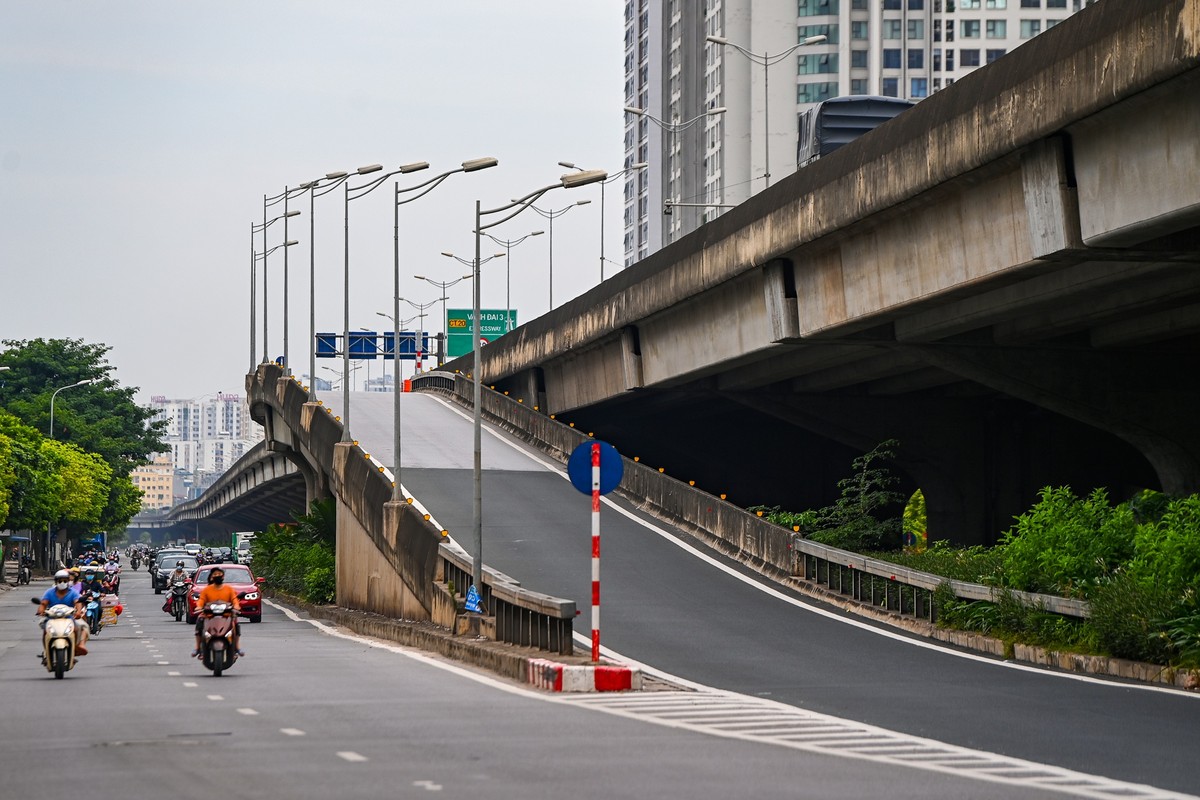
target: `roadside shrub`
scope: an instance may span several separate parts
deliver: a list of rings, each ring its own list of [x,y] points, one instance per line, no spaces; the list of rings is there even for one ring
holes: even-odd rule
[[[922,552],[910,552],[880,551],[865,553],[870,557],[951,579],[988,585],[999,585],[999,576],[1004,556],[1003,548],[978,546],[958,547],[944,540],[937,540]]]
[[[1172,653],[1172,642],[1163,635],[1163,621],[1177,616],[1178,597],[1158,584],[1140,582],[1124,571],[1119,571],[1097,587],[1090,601],[1091,613],[1090,623],[1095,632],[1095,642],[1100,649],[1115,657],[1165,664],[1169,663]]]
[[[335,513],[332,501],[319,501],[312,504],[308,514],[295,515],[295,524],[273,524],[255,538],[252,544],[252,558],[256,573],[266,579],[268,586],[315,603],[331,602],[336,593],[335,547]]]
[[[1129,505],[1110,506],[1104,489],[1096,489],[1085,499],[1076,498],[1069,487],[1046,487],[1041,490],[1039,502],[1028,512],[1018,517],[1014,526],[1002,538],[1005,554],[1003,566],[1004,580],[1009,587],[1027,591],[1056,593],[1066,596],[1089,597],[1100,581],[1132,556],[1137,525]]]
[[[1133,557],[1128,566],[1128,573],[1133,579],[1145,584],[1159,584],[1164,590],[1181,598],[1188,593],[1200,593],[1200,496],[1192,496],[1170,500],[1160,518],[1155,522],[1149,522],[1138,527],[1135,537]]]

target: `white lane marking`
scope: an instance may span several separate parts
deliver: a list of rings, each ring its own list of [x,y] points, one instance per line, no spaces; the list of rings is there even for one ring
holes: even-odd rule
[[[238,708],[237,711],[240,714],[248,716],[254,716],[260,713],[254,709],[250,708]]]
[[[194,682],[185,682],[184,681],[183,686],[187,688],[194,688],[198,687],[198,683]]]
[[[305,731],[299,729],[291,728],[281,728],[280,732],[288,736],[302,736],[306,735]]]
[[[368,758],[358,753],[351,751],[340,751],[336,754],[341,758],[349,762],[364,762],[368,761]]]
[[[176,677],[181,675],[182,674],[178,671],[168,671],[168,676]]]
[[[207,695],[207,699],[211,701],[221,701],[225,699],[222,695],[210,694],[212,695]]]
[[[157,665],[169,665],[170,663],[169,661],[161,660],[156,662]]]
[[[443,787],[435,782],[428,780],[423,780],[419,781],[414,781],[412,785],[419,788],[423,788],[429,791],[441,791]]]
[[[1168,687],[1146,684],[1122,683],[1080,674],[1050,671],[1041,667],[1009,661],[1000,661],[993,658],[951,649],[935,643],[916,639],[826,610],[790,596],[718,561],[675,535],[637,516],[606,497],[602,497],[601,501],[617,512],[702,561],[724,572],[735,579],[774,598],[793,606],[841,623],[906,644],[981,663],[1040,675],[1045,677],[1072,680],[1124,690],[1132,689],[1163,693],[1200,701],[1200,693],[1191,693]],[[568,481],[569,477],[561,466],[526,451],[485,425],[483,430],[496,439]],[[464,419],[471,420],[469,416],[452,404],[434,395],[436,400]]]
[[[1195,796],[1176,793],[1141,784],[1130,783],[944,743],[810,711],[774,701],[710,687],[651,669],[602,647],[602,654],[694,689],[689,692],[605,693],[593,694],[547,694],[467,670],[452,663],[439,661],[420,651],[342,631],[319,620],[303,619],[290,609],[264,599],[295,622],[306,622],[325,634],[400,655],[514,695],[593,710],[672,728],[835,756],[918,769],[998,783],[1058,791],[1082,797],[1099,798],[1119,796],[1141,800],[1198,800]],[[745,730],[747,714],[758,714],[762,729]]]

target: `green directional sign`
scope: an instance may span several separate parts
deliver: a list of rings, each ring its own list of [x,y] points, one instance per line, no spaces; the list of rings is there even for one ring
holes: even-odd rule
[[[448,309],[447,314],[448,335],[447,340],[447,357],[453,359],[473,352],[473,336],[474,318],[472,309]],[[480,322],[481,344],[485,345],[495,340],[517,326],[517,310],[491,309],[482,309]]]

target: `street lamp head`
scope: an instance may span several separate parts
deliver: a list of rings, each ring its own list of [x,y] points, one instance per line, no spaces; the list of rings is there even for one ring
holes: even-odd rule
[[[413,275],[413,279],[414,278],[418,280],[425,280],[429,279],[426,276],[422,275]]]
[[[462,162],[461,167],[464,172],[471,172],[487,168],[493,167],[498,165],[498,159],[491,157],[485,157]]]
[[[586,170],[579,172],[566,174],[560,177],[562,187],[567,188],[573,188],[605,180],[608,176],[606,170]]]
[[[819,44],[827,41],[827,36],[823,34],[814,36],[806,37],[801,44],[808,45]]]
[[[588,204],[592,201],[585,199],[584,200],[580,200],[575,203],[575,205],[580,206]]]
[[[334,180],[345,177],[348,173],[344,171],[333,171],[325,174],[325,178],[329,180]]]
[[[557,165],[570,169],[580,169],[573,162],[563,161],[559,161]]]
[[[298,210],[291,210],[282,215],[285,217],[291,217],[298,216],[301,212]]]
[[[491,258],[496,258],[505,257],[506,253],[502,252],[491,255]]]
[[[366,165],[368,166],[359,167],[356,171],[360,176],[382,170],[383,168],[381,164]]]
[[[401,174],[405,174],[426,169],[430,166],[428,162],[420,161],[422,162],[413,162],[401,166],[398,170]]]
[[[442,251],[441,254],[442,255],[446,257],[454,258],[456,257],[454,253],[446,251]]]
[[[720,115],[726,113],[727,109],[726,107],[717,107],[706,111],[707,115],[711,116]]]
[[[542,235],[546,232],[542,230],[536,230],[538,231],[534,231],[529,234],[531,236],[535,236]]]
[[[630,165],[626,170],[639,170],[648,168],[649,165],[648,162],[637,162]]]
[[[294,245],[298,244],[298,240],[290,240],[286,242],[285,242],[283,246],[286,247],[294,246]]]
[[[639,116],[644,116],[647,112],[643,109],[638,108],[630,106],[625,106],[624,109],[625,112]]]
[[[726,38],[714,35],[706,35],[706,41],[719,45],[724,45],[728,44],[728,40]]]

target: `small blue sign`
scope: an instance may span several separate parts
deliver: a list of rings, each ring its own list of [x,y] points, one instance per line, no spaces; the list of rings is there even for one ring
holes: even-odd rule
[[[465,609],[470,612],[477,613],[482,613],[481,598],[475,586],[471,585],[468,590],[465,605]]]
[[[333,358],[339,356],[338,343],[340,336],[335,333],[316,333],[316,347],[315,354],[317,358]]]
[[[611,445],[605,442],[595,442],[589,441],[581,444],[574,449],[569,458],[567,468],[572,485],[579,491],[590,496],[592,492],[592,470],[591,455],[592,443],[600,444],[600,483],[599,490],[602,495],[610,493],[619,485],[623,475],[623,462],[617,450]]]

